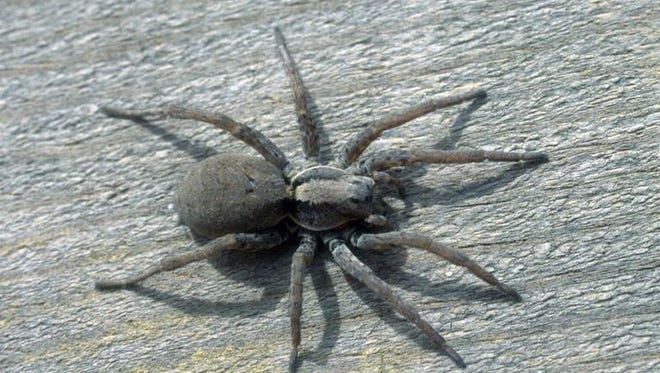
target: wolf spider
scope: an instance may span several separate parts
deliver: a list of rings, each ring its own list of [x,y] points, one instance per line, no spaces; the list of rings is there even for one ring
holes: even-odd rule
[[[167,257],[132,276],[122,278],[96,281],[96,287],[103,290],[131,287],[157,273],[174,270],[190,263],[215,257],[224,250],[248,251],[268,249],[279,245],[295,234],[299,239],[298,247],[293,255],[289,298],[292,341],[289,370],[296,371],[298,350],[301,340],[300,326],[303,277],[318,247],[322,245],[329,249],[335,261],[343,270],[375,292],[408,320],[416,325],[459,367],[466,366],[463,360],[413,307],[353,254],[349,247],[377,251],[406,246],[423,249],[459,266],[463,266],[476,276],[516,300],[520,300],[519,294],[461,252],[421,234],[380,228],[388,227],[387,219],[373,212],[374,189],[381,184],[398,186],[398,181],[383,171],[395,167],[427,163],[464,163],[488,161],[547,161],[546,155],[539,152],[509,152],[474,150],[392,150],[372,155],[356,162],[365,149],[384,132],[438,109],[485,97],[485,89],[469,88],[430,100],[365,125],[362,132],[350,139],[332,165],[325,165],[320,162],[318,129],[309,113],[304,87],[281,32],[275,27],[275,41],[293,91],[294,102],[305,155],[314,165],[301,170],[293,170],[283,152],[260,132],[217,112],[173,106],[144,110],[129,110],[105,107],[100,110],[108,116],[139,121],[172,118],[206,122],[230,133],[259,152],[262,157],[239,154],[216,155],[203,161],[185,177],[176,192],[175,204],[182,221],[196,234],[212,240],[193,251]]]

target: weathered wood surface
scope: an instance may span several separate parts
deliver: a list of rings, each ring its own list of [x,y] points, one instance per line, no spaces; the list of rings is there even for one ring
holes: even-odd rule
[[[657,371],[660,364],[659,226],[659,9],[653,1],[619,2],[414,2],[365,5],[357,2],[291,2],[267,6],[249,2],[211,2],[188,5],[178,2],[13,2],[5,2],[0,13],[0,166],[0,370],[7,372],[188,371],[281,371],[286,368],[290,344],[287,298],[291,246],[256,255],[227,255],[210,264],[205,262],[152,278],[139,291],[95,292],[94,279],[131,272],[169,253],[187,249],[190,239],[173,218],[172,193],[179,179],[198,160],[215,152],[252,151],[213,127],[190,122],[167,121],[144,125],[106,118],[96,111],[103,103],[142,107],[176,102],[217,109],[264,132],[294,160],[302,155],[288,83],[274,49],[272,27],[280,24],[314,101],[313,113],[323,125],[324,152],[335,151],[368,120],[466,84],[478,83],[489,91],[489,100],[479,107],[465,105],[435,113],[389,133],[376,146],[546,150],[552,162],[534,167],[488,164],[418,168],[398,173],[407,189],[407,203],[391,200],[399,226],[422,232],[461,248],[522,293],[525,302],[513,304],[468,274],[423,252],[408,250],[360,257],[412,301],[468,362],[466,372],[509,371]],[[345,278],[326,252],[318,256],[305,282],[301,371],[436,371],[457,370],[419,331],[355,281]]]

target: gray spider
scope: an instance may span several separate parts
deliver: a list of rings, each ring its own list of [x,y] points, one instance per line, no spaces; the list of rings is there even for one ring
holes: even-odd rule
[[[291,85],[305,155],[314,165],[298,171],[292,169],[283,152],[261,133],[220,113],[174,106],[145,110],[128,110],[104,107],[100,110],[108,116],[139,121],[170,118],[203,121],[227,131],[259,152],[263,158],[240,154],[220,154],[204,160],[185,177],[176,192],[175,204],[182,221],[196,234],[212,240],[193,251],[165,258],[132,276],[120,279],[96,281],[96,288],[104,290],[131,287],[157,273],[174,270],[193,262],[215,257],[224,250],[264,250],[280,245],[292,236],[299,237],[298,247],[293,256],[289,297],[292,340],[289,370],[296,371],[298,349],[301,341],[300,328],[303,277],[320,243],[328,248],[337,264],[345,271],[367,286],[423,331],[458,367],[465,367],[464,361],[417,311],[355,256],[348,247],[377,251],[406,246],[424,249],[456,265],[463,266],[480,279],[496,287],[516,300],[521,300],[518,293],[459,251],[414,232],[393,231],[384,217],[373,212],[374,190],[379,184],[398,186],[398,181],[383,171],[395,167],[426,163],[463,163],[489,161],[517,161],[542,162],[547,160],[546,154],[538,152],[507,152],[460,150],[444,151],[438,150],[386,151],[355,162],[366,148],[385,131],[441,108],[487,96],[483,89],[472,88],[427,101],[398,113],[365,125],[362,132],[348,141],[337,160],[331,166],[320,163],[317,127],[309,114],[303,84],[279,28],[275,28],[275,41]]]

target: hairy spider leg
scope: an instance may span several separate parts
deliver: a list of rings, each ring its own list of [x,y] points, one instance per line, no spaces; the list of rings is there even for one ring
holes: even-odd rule
[[[373,178],[377,185],[384,185],[396,189],[399,197],[405,197],[405,189],[401,182],[396,178],[385,172],[375,171],[370,173],[371,177]]]
[[[309,113],[307,99],[304,86],[298,70],[289,52],[283,35],[278,27],[275,27],[274,32],[278,53],[280,56],[293,92],[293,96],[297,118],[302,136],[303,149],[304,153],[307,157],[318,157],[320,146],[317,126]]]
[[[363,131],[349,140],[345,145],[341,153],[340,167],[346,168],[354,162],[372,142],[378,138],[385,131],[400,126],[428,113],[432,112],[441,108],[459,104],[466,101],[476,99],[485,99],[486,95],[486,90],[479,88],[467,88],[443,95],[437,98],[426,101],[397,113],[383,117],[374,122],[369,123]]]
[[[254,233],[243,233],[229,234],[219,237],[192,251],[164,258],[134,275],[119,279],[100,280],[96,282],[96,288],[102,290],[108,290],[124,288],[134,286],[138,283],[152,276],[161,272],[175,270],[193,262],[216,257],[220,252],[232,250],[239,251],[249,251],[267,249],[280,245],[288,238],[289,233],[284,230],[272,229]]]
[[[302,231],[299,236],[300,238],[299,246],[293,256],[291,270],[291,279],[289,297],[292,346],[289,363],[289,372],[295,372],[297,361],[298,348],[301,342],[301,321],[303,293],[303,281],[307,268],[312,260],[318,244],[316,236],[312,233],[308,231]]]
[[[451,348],[440,334],[436,332],[430,324],[420,316],[418,311],[410,304],[400,296],[385,282],[373,273],[374,272],[357,258],[346,245],[346,243],[334,233],[328,233],[323,235],[323,240],[325,244],[330,250],[336,263],[346,272],[367,286],[379,296],[390,304],[402,315],[409,321],[413,323],[418,327],[449,357],[453,360],[456,365],[462,368],[466,366],[463,360],[458,353]]]
[[[412,232],[397,231],[395,232],[378,233],[374,234],[358,232],[351,233],[348,240],[352,245],[358,248],[367,250],[380,251],[388,250],[397,247],[408,246],[425,250],[438,256],[448,261],[453,264],[464,267],[469,270],[472,274],[489,284],[496,287],[513,298],[517,301],[522,301],[521,296],[512,288],[502,283],[493,275],[471,259],[465,254],[455,249],[435,241],[429,237]]]
[[[414,150],[410,151],[398,149],[394,149],[389,151],[380,152],[352,165],[349,170],[356,174],[365,175],[395,167],[415,165],[424,163],[437,164],[445,164],[476,163],[485,161],[506,162],[516,162],[520,161],[535,162],[546,162],[548,159],[547,155],[541,152],[510,152],[475,150]]]
[[[283,171],[287,169],[289,163],[285,155],[279,148],[260,132],[246,125],[237,122],[223,114],[197,108],[186,108],[178,106],[166,106],[161,108],[139,110],[123,109],[107,107],[100,108],[102,112],[110,117],[134,120],[134,121],[155,120],[169,118],[173,118],[187,120],[196,120],[212,124],[218,128],[227,131],[236,138],[242,141],[256,150],[268,161]]]

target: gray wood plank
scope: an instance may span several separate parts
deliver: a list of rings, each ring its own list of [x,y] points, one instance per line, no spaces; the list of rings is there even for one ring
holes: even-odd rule
[[[369,120],[463,85],[478,84],[488,90],[489,100],[479,107],[464,105],[433,114],[388,133],[368,151],[394,146],[547,151],[552,161],[536,167],[487,164],[442,167],[428,166],[397,172],[408,191],[406,203],[389,198],[397,224],[459,247],[523,294],[524,302],[513,304],[462,270],[413,249],[376,255],[359,253],[360,258],[405,295],[467,361],[467,371],[657,371],[660,360],[658,330],[659,288],[659,59],[658,7],[652,1],[620,2],[543,1],[539,2],[450,2],[420,1],[380,4],[365,2],[154,2],[13,2],[5,2],[0,15],[0,166],[0,367],[6,372],[189,371],[285,371],[290,344],[287,298],[291,246],[252,255],[229,255],[149,279],[140,290],[99,293],[92,288],[95,279],[129,272],[170,253],[188,249],[192,242],[175,220],[171,197],[179,179],[200,159],[218,152],[251,152],[244,145],[210,126],[189,122],[166,121],[145,125],[102,117],[97,108],[106,104],[142,107],[176,102],[219,110],[264,132],[294,160],[302,156],[288,83],[274,49],[272,27],[280,25],[314,102],[313,113],[323,125],[323,152],[333,153]],[[318,257],[305,281],[301,372],[358,371],[369,372],[458,370],[419,331],[352,279],[345,277],[325,252]]]

